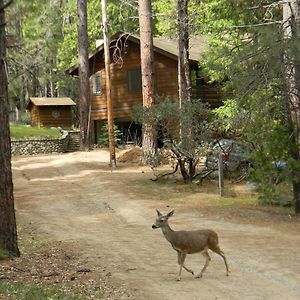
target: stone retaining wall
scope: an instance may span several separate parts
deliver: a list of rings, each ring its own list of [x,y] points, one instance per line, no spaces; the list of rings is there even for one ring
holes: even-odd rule
[[[43,139],[35,140],[37,139],[27,140],[23,140],[11,141],[11,149],[12,155],[34,155],[39,154],[56,153],[60,153],[67,152],[69,140],[69,137],[68,132],[63,132],[63,134],[60,138],[56,139]]]

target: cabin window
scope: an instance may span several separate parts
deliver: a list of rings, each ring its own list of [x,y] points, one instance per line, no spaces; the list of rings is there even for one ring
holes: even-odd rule
[[[128,90],[131,91],[141,91],[142,89],[141,73],[141,69],[139,68],[131,68],[133,69],[128,69]]]
[[[98,73],[95,73],[92,77],[92,88],[93,94],[100,95],[102,94],[101,76],[101,75],[99,71]]]

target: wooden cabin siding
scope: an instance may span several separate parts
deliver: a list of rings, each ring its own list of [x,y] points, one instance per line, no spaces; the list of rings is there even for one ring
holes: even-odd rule
[[[31,112],[30,110],[31,114],[30,112],[31,118],[31,123],[33,126],[37,126],[39,127],[40,125],[40,121],[39,108],[35,106],[31,106]]]
[[[177,61],[171,59],[155,52],[155,61],[156,83],[157,95],[169,98],[173,100],[178,100],[178,82],[177,65]]]
[[[129,41],[128,47],[122,57],[122,64],[112,63],[110,67],[111,75],[111,82],[112,88],[111,95],[113,103],[114,113],[114,119],[130,119],[132,116],[133,107],[137,104],[142,104],[142,91],[130,91],[128,87],[128,69],[141,68],[140,57],[140,46]],[[168,97],[172,99],[178,99],[177,67],[177,62],[169,58],[158,53],[155,53],[155,58],[156,86],[158,95]],[[106,111],[106,93],[105,82],[106,78],[103,63],[95,69],[100,70],[102,87],[102,95],[97,95],[93,94],[92,99],[92,111],[91,115],[93,120],[104,120],[107,118]]]
[[[72,114],[70,106],[63,107],[59,106],[61,107],[45,106],[47,107],[39,107],[40,126],[50,127],[54,127],[71,128],[72,126]],[[55,111],[59,112],[59,117],[55,118],[53,115],[53,111]]]
[[[208,104],[212,109],[215,108],[220,107],[222,104],[222,96],[221,87],[217,85],[214,85],[205,84],[195,87],[193,87],[191,91],[191,95],[192,99],[196,99]]]

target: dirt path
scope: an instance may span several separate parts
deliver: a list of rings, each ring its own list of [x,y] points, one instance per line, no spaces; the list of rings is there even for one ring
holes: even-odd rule
[[[134,299],[142,300],[223,299],[300,299],[300,247],[299,222],[289,226],[285,233],[278,228],[255,225],[239,224],[213,217],[205,217],[200,215],[197,210],[187,209],[177,203],[170,203],[176,209],[176,213],[169,223],[176,229],[212,228],[219,232],[221,245],[228,258],[232,276],[226,277],[223,262],[218,256],[212,254],[212,261],[207,271],[202,279],[194,279],[189,273],[183,273],[181,283],[175,280],[178,269],[176,262],[177,256],[175,252],[165,240],[159,230],[152,230],[151,226],[155,218],[155,207],[167,212],[169,203],[155,200],[147,195],[139,195],[133,192],[130,185],[136,177],[150,179],[150,172],[140,167],[120,167],[112,173],[107,167],[108,155],[104,150],[95,152],[33,157],[14,157],[13,166],[16,205],[18,221],[22,224],[31,223],[38,229],[38,233],[49,240],[66,241],[91,265],[95,268],[105,267],[112,279],[130,288],[134,294]],[[204,260],[199,254],[187,257],[187,265],[197,271],[202,267]]]

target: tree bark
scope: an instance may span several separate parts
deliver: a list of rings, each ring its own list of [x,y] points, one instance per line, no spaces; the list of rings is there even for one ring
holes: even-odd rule
[[[288,48],[284,54],[284,72],[286,115],[287,122],[291,129],[291,137],[290,154],[293,159],[298,162],[300,161],[300,88],[300,66],[295,57],[296,53],[291,53]],[[300,34],[299,23],[300,25],[300,4],[298,0],[290,0],[283,3],[283,31],[284,37],[288,40],[299,38]],[[295,212],[300,214],[300,181],[299,174],[293,174],[293,178],[292,182],[295,205]]]
[[[285,71],[286,84],[288,97],[287,104],[295,132],[295,136],[298,144],[299,144],[300,138],[300,87],[299,89],[300,79],[299,77],[300,73],[300,67],[295,58],[296,53],[291,53],[287,50],[284,55]],[[296,0],[288,0],[283,5],[283,25],[284,35],[287,40],[299,38],[300,10],[300,3]]]
[[[1,168],[0,175],[0,248],[7,251],[14,256],[19,256],[20,254],[17,241],[17,234],[15,214],[14,204],[13,187],[11,165],[11,158],[10,137],[8,113],[7,71],[6,56],[6,46],[4,1],[0,0],[0,134],[0,164]]]
[[[188,0],[178,0],[177,6],[178,12],[178,49],[179,53],[178,58],[178,78],[179,98],[180,108],[184,102],[190,101],[190,87],[189,64],[189,41],[188,18]]]
[[[114,129],[113,109],[113,105],[111,95],[111,85],[110,60],[109,41],[108,30],[107,13],[107,9],[106,0],[101,0],[102,8],[102,19],[103,27],[104,49],[105,63],[106,85],[106,91],[107,109],[108,131],[109,142],[110,158],[110,165],[112,168],[116,168],[115,142]]]
[[[185,151],[191,150],[190,147],[189,142],[191,135],[191,126],[190,121],[184,115],[185,109],[185,105],[191,101],[190,90],[191,89],[190,84],[189,56],[189,43],[188,4],[188,0],[178,0],[177,6],[178,12],[178,71],[179,104],[181,109],[182,109],[181,128],[181,136],[182,146]]]
[[[188,0],[178,0],[177,4],[178,40],[178,88],[179,104],[182,114],[180,128],[180,134],[181,144],[180,146],[184,153],[194,153],[194,147],[192,141],[192,121],[186,115],[186,110],[191,100],[190,92],[191,88],[190,83],[189,52],[189,29],[188,6]],[[192,160],[189,158],[186,163],[180,164],[180,169],[185,168],[185,172],[188,173],[192,181],[196,170],[196,165],[193,159]]]
[[[152,106],[154,103],[155,86],[154,81],[155,76],[154,71],[153,37],[152,20],[152,7],[151,0],[139,0],[139,15],[140,37],[140,47],[141,63],[142,85],[143,102],[143,106],[147,108]],[[147,124],[143,124],[143,140],[142,144],[143,152],[143,159],[144,163],[150,163],[155,155],[157,146],[156,135],[156,131],[153,125]]]
[[[78,22],[78,38],[79,60],[79,82],[80,88],[78,105],[79,103],[79,118],[80,122],[81,144],[81,151],[89,151],[89,134],[90,112],[90,96],[89,73],[88,48],[87,18],[87,0],[77,0]]]

